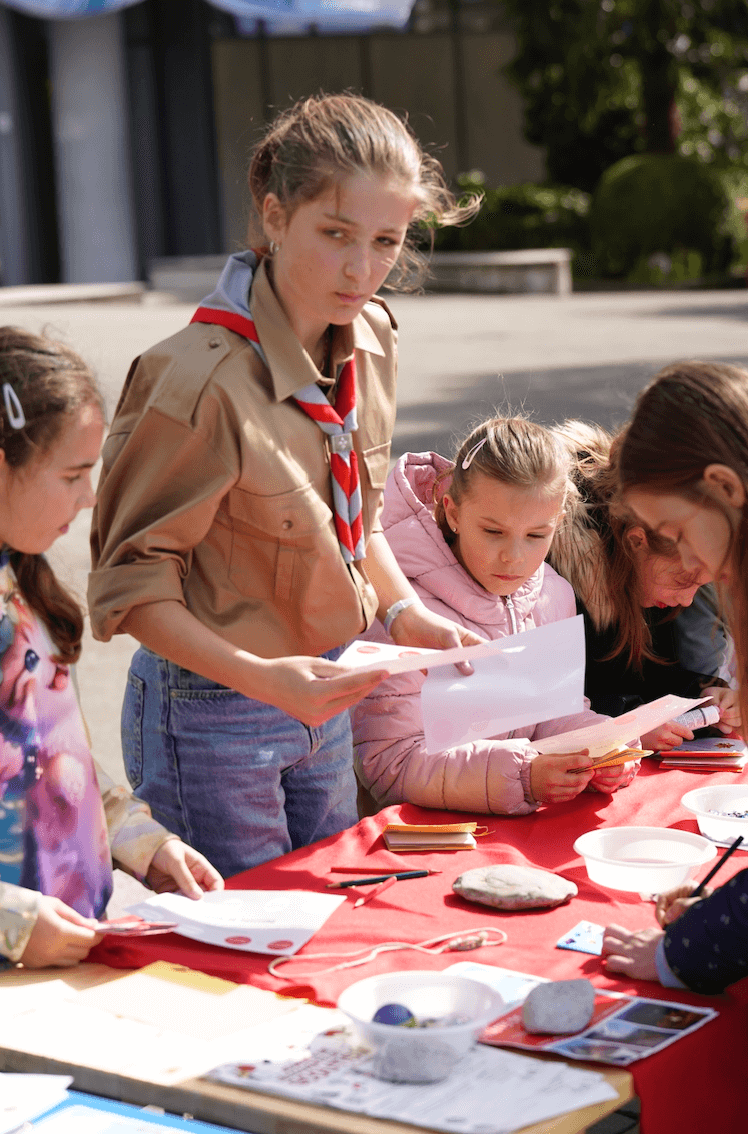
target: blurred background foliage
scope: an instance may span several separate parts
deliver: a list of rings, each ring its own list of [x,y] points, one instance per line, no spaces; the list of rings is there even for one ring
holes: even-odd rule
[[[573,248],[576,279],[607,277],[648,284],[684,283],[696,279],[715,282],[745,269],[748,253],[744,215],[748,215],[748,0],[500,0],[518,39],[518,54],[505,71],[523,97],[525,138],[545,149],[549,184],[492,189],[483,185],[480,171],[470,171],[459,179],[466,191],[484,190],[485,200],[480,215],[469,227],[439,234],[436,247],[468,250],[565,246]]]

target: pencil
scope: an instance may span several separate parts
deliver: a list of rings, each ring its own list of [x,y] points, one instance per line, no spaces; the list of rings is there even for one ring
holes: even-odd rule
[[[430,871],[426,869],[415,870],[396,872],[391,872],[369,877],[352,879],[341,881],[331,882],[327,884],[327,888],[344,888],[375,884],[386,881],[389,879],[400,880],[415,878],[425,877],[429,875]]]
[[[368,875],[371,870],[376,868],[375,866],[359,867],[341,867],[335,866],[329,868],[328,873],[340,873]],[[441,874],[442,870],[421,868],[416,868],[430,875]],[[383,869],[381,873],[393,874],[400,872],[396,869],[391,871],[387,871]]]
[[[743,836],[738,836],[736,839],[720,858],[704,879],[698,885],[692,892],[691,897],[699,897],[707,883],[714,877],[717,872],[743,841]]]
[[[391,876],[379,884],[367,895],[359,897],[354,903],[354,909],[362,906],[381,894],[387,889],[396,883],[398,878]]]

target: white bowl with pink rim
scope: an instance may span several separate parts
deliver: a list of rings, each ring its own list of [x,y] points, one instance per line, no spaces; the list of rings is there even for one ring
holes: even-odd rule
[[[698,868],[715,857],[717,851],[714,843],[700,835],[671,828],[633,827],[604,827],[583,834],[574,842],[574,850],[583,857],[590,880],[608,888],[649,894],[661,892],[685,883]]]

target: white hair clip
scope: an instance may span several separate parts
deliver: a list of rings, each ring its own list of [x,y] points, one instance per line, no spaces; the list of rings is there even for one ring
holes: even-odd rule
[[[22,405],[15,391],[11,385],[6,382],[2,388],[4,405],[10,426],[15,430],[19,430],[24,428],[26,424],[26,420]]]
[[[489,438],[485,436],[471,448],[463,460],[462,465],[462,470],[467,470],[470,466],[473,460],[481,448]]]

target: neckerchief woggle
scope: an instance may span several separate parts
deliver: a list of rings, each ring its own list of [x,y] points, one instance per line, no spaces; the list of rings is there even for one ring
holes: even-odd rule
[[[293,394],[298,406],[312,418],[328,437],[330,465],[331,469],[335,527],[344,560],[348,563],[365,558],[365,545],[362,517],[362,501],[357,456],[353,446],[352,434],[357,429],[355,356],[338,367],[336,401],[333,407],[317,383],[311,383]],[[222,325],[244,337],[250,342],[264,364],[268,365],[249,307],[249,299],[253,275],[259,262],[259,256],[251,250],[229,256],[215,290],[201,302],[191,321]]]

